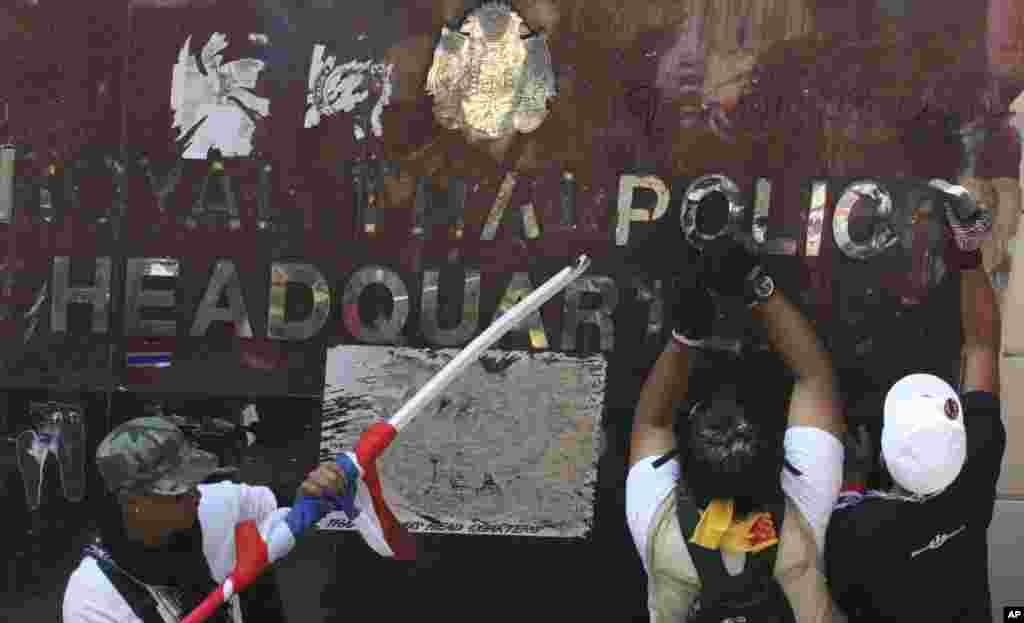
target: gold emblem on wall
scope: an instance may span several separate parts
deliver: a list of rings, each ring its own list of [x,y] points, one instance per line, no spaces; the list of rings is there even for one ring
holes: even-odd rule
[[[471,142],[497,139],[536,130],[548,115],[548,101],[558,92],[546,38],[542,33],[533,33],[516,11],[504,2],[488,2],[468,14],[458,30],[443,28],[426,81],[426,89],[434,98],[434,116],[444,128],[460,130]]]

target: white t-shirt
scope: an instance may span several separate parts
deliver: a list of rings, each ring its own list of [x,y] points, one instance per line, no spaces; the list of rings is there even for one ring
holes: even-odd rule
[[[842,484],[843,446],[837,437],[823,430],[811,427],[789,427],[784,436],[785,456],[792,466],[803,473],[798,476],[785,469],[781,473],[781,487],[789,500],[805,521],[810,531],[806,540],[814,539],[817,560],[810,565],[822,569],[826,528]],[[655,525],[658,517],[662,528],[675,520],[665,517],[670,505],[664,504],[675,490],[680,471],[679,460],[673,459],[656,468],[651,465],[659,458],[653,455],[637,462],[628,472],[626,490],[626,509],[628,525],[648,577],[649,597],[652,621],[664,620],[655,610],[664,610],[665,595],[656,595],[648,557],[650,540],[659,526]],[[683,603],[697,593],[696,571],[683,541],[674,546],[681,551],[672,553],[680,568],[666,574],[682,580],[686,587],[669,587],[667,591],[676,593],[682,609],[689,605]],[[743,567],[743,555],[735,557],[723,557],[727,567],[734,573]],[[804,586],[801,590],[819,590],[825,581],[822,576],[813,579],[818,588]],[[797,527],[789,524],[789,513],[783,527],[783,534],[792,534]]]
[[[235,565],[235,527],[240,521],[254,520],[259,524],[279,508],[274,495],[268,487],[256,487],[228,482],[198,486],[201,495],[198,516],[202,534],[203,552],[214,580],[219,583],[228,577]],[[70,577],[63,601],[63,623],[141,623],[128,604],[91,557],[85,557]],[[155,587],[147,587],[158,602],[158,609],[167,621],[175,621],[187,615],[177,603]],[[237,594],[231,604],[235,621],[241,621]]]

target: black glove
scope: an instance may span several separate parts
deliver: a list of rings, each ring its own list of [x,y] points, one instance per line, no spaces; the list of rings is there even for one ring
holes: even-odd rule
[[[709,242],[704,246],[700,260],[700,278],[710,290],[724,296],[744,297],[748,303],[754,300],[753,284],[750,278],[754,275],[756,269],[761,268],[759,256],[740,241],[730,237],[723,237]]]
[[[710,294],[698,278],[695,282],[691,280],[689,284],[679,284],[675,289],[675,298],[672,311],[672,321],[673,335],[692,341],[698,341],[711,336],[715,312],[715,308]]]

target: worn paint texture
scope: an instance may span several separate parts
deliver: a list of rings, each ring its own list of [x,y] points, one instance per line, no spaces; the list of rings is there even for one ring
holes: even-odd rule
[[[1020,191],[1020,133],[1004,129],[1007,104],[1024,90],[1024,20],[1020,0],[522,0],[511,5],[533,32],[544,34],[558,91],[540,125],[532,131],[472,142],[438,123],[426,86],[440,32],[456,28],[479,3],[470,0],[47,0],[0,8],[0,82],[7,137],[36,154],[20,170],[42,177],[90,150],[146,152],[153,173],[130,178],[123,231],[117,244],[90,212],[114,205],[105,175],[82,174],[83,207],[56,226],[29,220],[0,226],[0,252],[17,272],[12,298],[27,312],[47,289],[50,257],[60,255],[182,256],[184,278],[178,293],[182,309],[196,309],[216,261],[228,255],[237,265],[256,336],[266,335],[269,263],[298,256],[342,276],[365,264],[385,261],[406,278],[413,301],[410,318],[418,318],[416,275],[451,262],[481,269],[480,324],[493,316],[514,273],[538,280],[581,250],[595,257],[594,274],[613,276],[619,283],[615,349],[605,354],[607,369],[575,364],[603,383],[600,438],[605,441],[594,499],[572,510],[575,489],[566,484],[590,477],[590,418],[578,404],[574,414],[540,404],[551,420],[495,414],[516,435],[548,423],[548,446],[531,446],[529,477],[555,483],[546,497],[532,501],[514,481],[495,476],[491,485],[479,455],[440,454],[448,471],[434,498],[400,483],[434,484],[423,460],[455,445],[424,430],[401,477],[385,466],[391,492],[423,506],[404,511],[420,532],[484,524],[507,533],[533,534],[513,522],[476,522],[457,514],[456,505],[500,517],[522,512],[529,530],[581,531],[592,505],[595,540],[556,551],[558,540],[492,539],[486,548],[444,545],[411,583],[403,566],[343,577],[323,599],[351,608],[351,594],[376,587],[408,586],[405,616],[460,621],[461,612],[436,595],[459,587],[459,596],[484,602],[464,610],[478,619],[497,586],[514,586],[531,598],[503,603],[503,614],[536,618],[536,604],[552,619],[643,620],[647,585],[622,525],[629,424],[645,372],[665,342],[647,285],[687,272],[679,233],[680,186],[705,173],[725,173],[745,192],[770,180],[768,239],[789,238],[797,257],[768,257],[784,291],[795,293],[835,349],[842,382],[850,373],[903,372],[911,356],[924,365],[957,369],[957,303],[889,259],[867,264],[844,259],[828,234],[839,183],[811,190],[814,177],[939,176],[977,189],[998,211],[994,238],[985,247],[985,268],[996,273],[1021,260],[1014,245]],[[249,158],[229,158],[226,167],[236,189],[242,228],[228,231],[214,226],[185,229],[175,216],[192,212],[208,163],[189,158],[177,177],[172,75],[182,45],[190,36],[194,57],[216,32],[229,42],[221,66],[248,58],[264,64],[251,91],[270,103],[244,140]],[[230,327],[215,327],[201,339],[186,338],[192,316],[180,319],[173,364],[144,390],[219,394],[321,395],[327,346],[352,347],[356,340],[341,329],[300,346],[259,340],[239,343]],[[49,314],[32,314],[31,355],[8,362],[3,381],[19,387],[120,387],[117,336],[55,336],[47,328]],[[673,188],[666,215],[656,223],[635,223],[627,246],[615,247],[619,174],[656,175]],[[358,390],[368,396],[384,395],[392,409],[432,368],[414,320],[399,337],[417,356],[369,375],[394,378],[394,387]],[[314,465],[320,426],[304,421],[313,442],[265,453],[264,482],[293,486]],[[338,66],[369,62],[379,73],[326,74],[317,124],[306,127],[314,46],[323,44]],[[395,161],[375,187],[372,236],[359,219],[351,161]],[[438,432],[488,444],[484,422],[456,415],[475,393],[468,390],[440,412],[425,413]],[[458,215],[426,210],[438,219],[430,237],[413,237],[417,204],[444,208],[450,189],[468,190]],[[962,143],[951,127],[979,120],[991,130],[967,176]],[[1019,428],[1012,425],[1002,493],[1021,493]],[[488,240],[481,239],[504,179],[515,173],[505,212],[507,217]],[[389,408],[334,405],[333,423],[387,416]],[[552,349],[562,334],[556,304],[538,314]],[[527,364],[526,355],[503,372],[477,372],[482,385],[521,366],[563,371],[568,363]],[[1010,272],[1004,311],[1017,308],[1024,272]],[[277,230],[255,225],[261,204],[279,207]],[[261,202],[257,181],[268,161],[273,172],[269,202]],[[849,395],[855,415],[877,419],[878,406]],[[909,249],[933,234],[926,219],[909,230]],[[293,410],[269,411],[264,419],[285,429],[293,425]],[[518,234],[521,206],[532,205],[538,226]],[[1019,326],[1004,322],[1005,345],[1024,345]],[[535,417],[528,394],[502,398]],[[25,325],[7,322],[15,336],[4,357],[21,345]],[[332,445],[359,427],[324,428]],[[1003,377],[1004,401],[1014,403],[1015,376]],[[75,280],[88,281],[94,266],[74,267]]]
[[[381,458],[380,469],[386,498],[399,517],[415,531],[472,534],[484,533],[568,537],[583,537],[592,526],[594,490],[601,435],[600,419],[605,385],[604,357],[579,358],[554,354],[532,354],[492,350],[411,421]],[[354,446],[360,434],[373,422],[387,419],[459,351],[353,346],[337,346],[328,352],[321,452],[323,459]],[[327,517],[320,525],[329,530],[337,514]]]

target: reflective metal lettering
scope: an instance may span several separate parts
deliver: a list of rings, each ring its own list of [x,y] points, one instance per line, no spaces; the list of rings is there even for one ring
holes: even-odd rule
[[[342,297],[343,320],[346,328],[353,337],[367,343],[384,344],[392,344],[396,342],[408,318],[410,306],[408,291],[400,276],[390,269],[379,266],[368,266],[357,271],[348,282]],[[391,293],[392,309],[389,316],[374,310],[375,319],[369,324],[364,323],[360,313],[360,298],[366,288],[374,284],[384,286]]]
[[[53,300],[51,310],[51,324],[53,332],[66,332],[68,305],[72,303],[88,304],[92,306],[92,333],[107,333],[109,329],[109,307],[111,295],[111,260],[108,256],[96,258],[94,283],[89,286],[70,286],[70,258],[65,256],[54,257],[53,270]]]
[[[614,349],[614,325],[612,321],[612,314],[617,303],[618,294],[614,280],[606,276],[584,276],[568,286],[566,290],[563,316],[562,351],[569,352],[577,350],[577,332],[582,324],[595,324],[600,330],[600,351],[607,352]],[[600,295],[600,303],[597,307],[582,308],[585,293]]]
[[[273,163],[268,161],[261,163],[259,168],[257,186],[257,216],[260,228],[265,228],[280,218],[280,211],[274,204],[274,172]]]
[[[239,210],[232,180],[225,170],[224,162],[219,156],[215,155],[212,160],[208,173],[202,184],[200,192],[193,207],[193,214],[198,218],[208,215],[229,218],[233,221],[237,220],[239,216]]]
[[[184,165],[184,159],[176,158],[173,164],[165,174],[159,176],[154,172],[152,164],[148,157],[143,156],[138,163],[148,183],[149,189],[156,199],[158,211],[162,216],[167,210],[167,202],[173,193],[180,180]]]
[[[143,318],[142,308],[176,309],[176,293],[173,287],[166,289],[148,289],[144,287],[146,278],[177,278],[179,274],[179,261],[172,258],[128,258],[126,265],[125,298],[124,310],[125,314],[124,327],[126,335],[139,336],[174,336],[176,332],[176,321],[172,319],[163,319]]]
[[[467,194],[467,184],[465,179],[456,177],[451,179],[449,183],[448,194],[448,213],[453,222],[453,237],[457,240],[461,240],[464,234],[465,226],[465,209]]]
[[[11,223],[13,215],[15,198],[14,191],[14,179],[15,171],[16,151],[15,146],[7,146],[0,147],[0,222]]]
[[[431,225],[432,191],[429,179],[425,177],[421,177],[417,179],[415,199],[414,200],[414,222],[412,233],[414,237],[425,237],[429,240],[430,234],[429,230]]]
[[[436,269],[429,269],[424,272],[421,305],[421,326],[423,334],[427,341],[437,346],[459,346],[469,341],[473,336],[479,324],[479,305],[481,285],[481,276],[479,271],[474,269],[465,269],[462,312],[458,325],[450,329],[440,329],[441,302],[445,298],[440,296],[440,271]]]
[[[758,246],[760,254],[777,255],[795,255],[797,251],[797,241],[789,238],[769,238],[770,207],[771,201],[772,183],[768,180],[759,177],[755,185],[754,212],[751,235]]]
[[[315,267],[306,263],[276,262],[271,265],[271,286],[269,298],[268,325],[268,335],[271,339],[297,341],[310,339],[324,327],[329,318],[331,306],[330,288],[322,273]],[[288,283],[304,285],[308,289],[312,298],[312,309],[306,318],[289,320],[286,316],[288,288]]]
[[[513,274],[512,278],[498,305],[495,316],[495,320],[532,292],[533,287],[527,272],[518,272]],[[523,320],[516,329],[512,329],[509,333],[526,331],[532,348],[537,349],[548,349],[548,343],[547,336],[540,309],[532,313]]]
[[[837,202],[833,219],[833,234],[837,245],[849,258],[865,260],[880,254],[901,241],[890,223],[893,216],[893,204],[890,193],[876,182],[869,180],[852,182],[842,194]],[[867,221],[866,236],[860,236],[855,240],[850,230],[853,217]],[[854,214],[855,209],[866,213]]]
[[[625,246],[628,242],[631,222],[652,222],[662,217],[667,210],[670,198],[670,191],[664,182],[655,175],[641,176],[626,174],[619,177],[619,186],[616,228],[616,246]],[[645,189],[653,191],[657,196],[654,208],[650,210],[632,209],[636,189]]]
[[[359,160],[352,164],[352,180],[354,196],[354,208],[357,232],[372,236],[376,233],[377,219],[377,201],[380,177],[379,162],[376,160]]]
[[[636,290],[638,300],[648,305],[648,318],[645,332],[647,337],[659,337],[664,331],[664,312],[663,285],[661,280],[657,279],[652,282],[645,278],[637,276],[633,278],[633,286]]]
[[[506,209],[512,197],[517,180],[517,174],[511,170],[504,177],[481,234],[481,240],[494,240]]]
[[[824,223],[824,218],[827,199],[827,183],[823,181],[813,181],[811,187],[810,208],[807,214],[805,256],[810,257],[817,257],[820,253]]]
[[[216,263],[207,289],[197,310],[194,322],[190,332],[190,336],[204,336],[212,322],[217,321],[233,323],[237,337],[252,337],[253,334],[244,299],[241,284],[233,262],[228,260],[221,260]],[[220,307],[218,303],[222,294],[227,295],[228,307]]]
[[[743,220],[746,207],[736,183],[724,175],[714,174],[700,177],[690,184],[685,193],[681,211],[681,226],[686,239],[698,247],[703,243],[727,234],[738,232]],[[723,195],[726,201],[726,213],[720,215],[703,212],[709,208],[703,203],[715,193]],[[719,226],[709,228],[705,221],[709,221]]]

